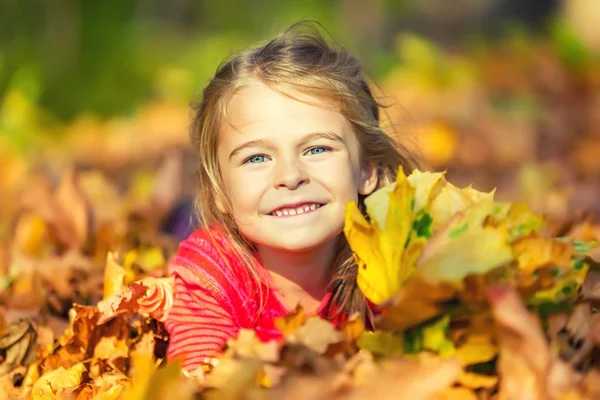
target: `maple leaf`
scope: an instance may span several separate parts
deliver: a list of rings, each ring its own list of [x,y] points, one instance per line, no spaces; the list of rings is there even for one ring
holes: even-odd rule
[[[400,169],[398,179],[394,185],[380,190],[370,195],[366,201],[368,214],[373,218],[369,223],[359,210],[355,203],[349,203],[346,210],[346,220],[344,228],[344,232],[359,264],[357,283],[364,295],[375,304],[380,304],[398,292],[413,271],[424,240],[411,233],[411,229],[413,221],[413,206],[414,190]]]
[[[453,217],[452,221],[442,230],[429,240],[423,249],[416,274],[423,279],[432,282],[442,282],[455,284],[461,287],[463,279],[467,276],[473,274],[484,274],[511,261],[513,257],[507,234],[502,231],[486,225],[486,220],[493,212],[495,208],[494,202],[480,202]],[[471,245],[477,242],[477,246]]]

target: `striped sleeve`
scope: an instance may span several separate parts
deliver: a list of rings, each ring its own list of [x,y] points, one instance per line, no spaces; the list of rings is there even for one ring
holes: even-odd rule
[[[167,356],[169,360],[178,359],[182,360],[183,367],[189,371],[193,371],[200,366],[204,359],[214,357],[220,354],[222,347],[228,339],[236,336],[239,330],[239,325],[232,314],[224,304],[228,299],[224,298],[225,294],[215,288],[210,276],[200,266],[181,261],[176,258],[169,269],[175,280],[174,293],[174,303],[165,324],[166,328],[170,335],[169,347]]]

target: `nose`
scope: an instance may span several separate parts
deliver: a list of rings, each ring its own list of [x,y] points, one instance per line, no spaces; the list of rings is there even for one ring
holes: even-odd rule
[[[275,168],[275,175],[274,184],[276,188],[286,188],[290,190],[293,190],[308,182],[308,175],[304,169],[302,163],[296,159],[291,159],[285,160],[279,159]]]

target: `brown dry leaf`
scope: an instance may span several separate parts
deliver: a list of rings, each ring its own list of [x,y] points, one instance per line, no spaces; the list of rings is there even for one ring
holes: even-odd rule
[[[74,304],[72,309],[69,311],[70,325],[62,337],[58,341],[57,347],[55,352],[44,359],[40,360],[40,369],[43,371],[49,371],[59,367],[63,367],[68,368],[86,359],[88,350],[92,352],[95,344],[94,341],[100,339],[97,337],[93,337],[99,315],[98,311],[94,308]]]
[[[511,288],[503,286],[489,289],[488,296],[497,328],[497,337],[500,353],[497,369],[500,377],[500,392],[504,399],[527,400],[549,399],[560,394],[565,388],[565,381],[573,385],[575,381],[574,371],[564,371],[566,375],[558,374],[553,381],[549,379],[555,362],[550,352],[549,347],[537,321],[526,309],[518,294]],[[555,382],[562,382],[560,386]]]
[[[99,325],[107,322],[120,315],[130,312],[137,312],[139,306],[137,302],[147,291],[147,287],[139,282],[134,282],[124,290],[116,293],[107,299],[99,302],[97,308],[101,315],[97,322]]]
[[[71,170],[64,172],[60,183],[54,194],[53,198],[56,205],[57,214],[54,222],[57,233],[61,240],[68,246],[72,248],[81,248],[87,241],[91,232],[91,207],[88,201],[78,185],[75,172]]]
[[[589,271],[584,282],[583,283],[581,289],[581,298],[588,300],[600,300],[600,273],[596,271]]]

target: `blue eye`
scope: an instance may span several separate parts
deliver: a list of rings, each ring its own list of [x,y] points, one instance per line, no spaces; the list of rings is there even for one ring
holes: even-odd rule
[[[262,163],[266,161],[266,156],[264,155],[255,155],[248,158],[243,162],[246,163]]]
[[[314,155],[323,153],[329,150],[328,148],[320,146],[316,146],[318,147],[314,147],[308,150],[307,153],[310,154]]]

